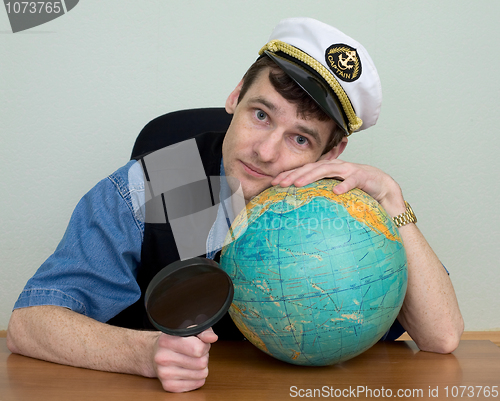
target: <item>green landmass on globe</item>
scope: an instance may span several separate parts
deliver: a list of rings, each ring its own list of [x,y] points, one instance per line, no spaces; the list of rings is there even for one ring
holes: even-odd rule
[[[299,365],[331,365],[355,357],[375,344],[388,331],[398,314],[403,302],[407,285],[407,268],[406,255],[400,235],[392,220],[374,199],[360,189],[354,189],[343,195],[335,195],[331,189],[339,182],[331,179],[324,179],[303,187],[272,187],[251,200],[233,223],[221,254],[221,267],[231,276],[235,291],[233,301],[229,311],[232,319],[245,337],[261,350],[280,360]]]

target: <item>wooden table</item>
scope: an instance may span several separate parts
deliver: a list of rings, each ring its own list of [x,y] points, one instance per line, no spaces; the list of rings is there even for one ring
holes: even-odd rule
[[[247,342],[220,342],[213,345],[210,354],[210,374],[204,387],[192,392],[181,394],[164,393],[158,380],[122,374],[100,372],[60,365],[11,354],[6,347],[5,338],[0,338],[0,401],[23,400],[49,401],[148,400],[277,400],[295,398],[307,398],[314,395],[318,398],[364,399],[385,398],[428,399],[441,400],[458,398],[500,400],[500,348],[489,341],[464,340],[453,354],[445,355],[421,352],[412,341],[399,341],[391,343],[379,343],[363,354],[342,364],[326,367],[303,367],[286,364],[266,355]],[[478,396],[479,386],[483,388]]]

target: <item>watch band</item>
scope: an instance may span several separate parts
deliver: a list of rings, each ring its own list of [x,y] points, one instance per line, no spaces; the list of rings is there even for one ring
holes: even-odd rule
[[[417,218],[412,209],[409,203],[405,201],[406,208],[405,212],[393,218],[393,220],[395,224],[398,228],[410,223],[415,223],[417,222]]]

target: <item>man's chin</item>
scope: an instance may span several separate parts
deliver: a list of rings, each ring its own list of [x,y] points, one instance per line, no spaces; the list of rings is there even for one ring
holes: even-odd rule
[[[254,198],[264,191],[272,186],[270,183],[268,185],[260,187],[247,188],[243,187],[243,192],[246,204],[247,203]]]

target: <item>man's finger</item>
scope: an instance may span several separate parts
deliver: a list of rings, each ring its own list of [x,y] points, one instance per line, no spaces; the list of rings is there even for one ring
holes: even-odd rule
[[[172,380],[166,379],[161,381],[162,386],[165,391],[170,392],[177,393],[190,391],[195,390],[201,387],[205,384],[205,379],[199,380]]]
[[[217,334],[214,332],[212,328],[210,328],[197,335],[200,340],[207,344],[210,344],[216,342],[218,338]]]
[[[272,185],[278,185],[292,173],[297,170],[295,169],[290,170],[284,171],[277,175],[271,182]]]
[[[167,335],[162,333],[158,340],[158,344],[160,348],[165,350],[169,350],[175,353],[186,355],[190,357],[198,358],[208,353],[210,348],[210,343],[208,343],[195,336],[185,337],[180,337]]]

